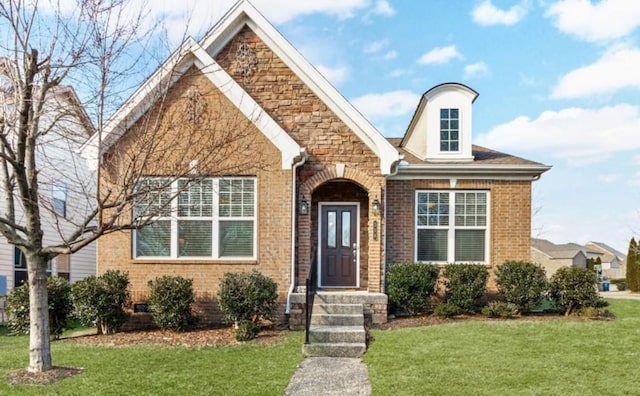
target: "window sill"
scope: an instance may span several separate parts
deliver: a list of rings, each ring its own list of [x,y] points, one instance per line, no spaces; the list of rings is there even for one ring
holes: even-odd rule
[[[257,265],[258,261],[254,258],[240,259],[184,259],[162,258],[152,259],[148,258],[140,259],[136,258],[129,261],[134,264],[173,265]]]

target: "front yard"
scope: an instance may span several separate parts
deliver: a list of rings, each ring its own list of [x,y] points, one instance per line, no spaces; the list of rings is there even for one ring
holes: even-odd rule
[[[638,393],[637,374],[640,363],[640,301],[614,300],[609,308],[618,317],[612,321],[601,321],[564,319],[541,321],[537,320],[463,321],[427,327],[372,331],[374,340],[363,359],[368,367],[374,395],[602,395]]]
[[[456,320],[432,326],[372,331],[373,341],[363,359],[368,367],[374,395],[572,395],[637,394],[636,374],[640,360],[640,301],[614,300],[610,308],[618,318],[612,321],[598,321],[558,318],[554,320]],[[55,366],[83,367],[85,372],[48,386],[9,386],[5,380],[7,372],[25,367],[27,360],[27,337],[8,337],[0,333],[0,394],[114,395],[129,394],[170,395],[177,394],[200,395],[282,395],[295,369],[301,360],[302,332],[286,333],[282,341],[266,343],[252,342],[241,345],[184,347],[179,343],[168,346],[138,344],[113,346],[78,343],[73,341],[53,342],[52,349]]]

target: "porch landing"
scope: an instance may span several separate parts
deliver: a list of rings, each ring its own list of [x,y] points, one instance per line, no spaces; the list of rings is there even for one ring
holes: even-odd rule
[[[321,291],[316,292],[316,302],[319,300],[326,304],[359,304],[363,305],[364,323],[365,327],[372,324],[381,324],[387,322],[387,310],[388,298],[386,294],[382,293],[376,293],[365,291]],[[289,321],[289,328],[292,330],[304,330],[306,310],[305,303],[305,294],[304,290],[298,290],[298,292],[292,294],[290,299],[291,307]]]

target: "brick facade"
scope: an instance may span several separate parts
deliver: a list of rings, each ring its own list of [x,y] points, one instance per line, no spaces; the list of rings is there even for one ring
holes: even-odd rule
[[[529,261],[531,257],[530,237],[531,227],[531,181],[499,180],[458,180],[452,189],[449,180],[388,180],[387,185],[387,245],[386,260],[388,264],[415,260],[415,194],[418,190],[479,190],[488,191],[490,196],[489,253],[489,268],[492,275],[495,266],[507,260],[522,260]],[[490,277],[489,286],[493,287],[493,277]]]

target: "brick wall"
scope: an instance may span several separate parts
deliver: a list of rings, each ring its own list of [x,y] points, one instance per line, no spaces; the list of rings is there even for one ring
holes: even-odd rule
[[[475,180],[458,180],[455,189],[465,190],[485,190],[490,192],[490,261],[489,266],[491,274],[496,264],[500,264],[507,260],[531,260],[530,240],[531,226],[531,181]],[[387,240],[386,263],[393,263],[415,260],[415,190],[451,190],[449,180],[389,180],[387,184]],[[493,288],[493,276],[488,285]]]

